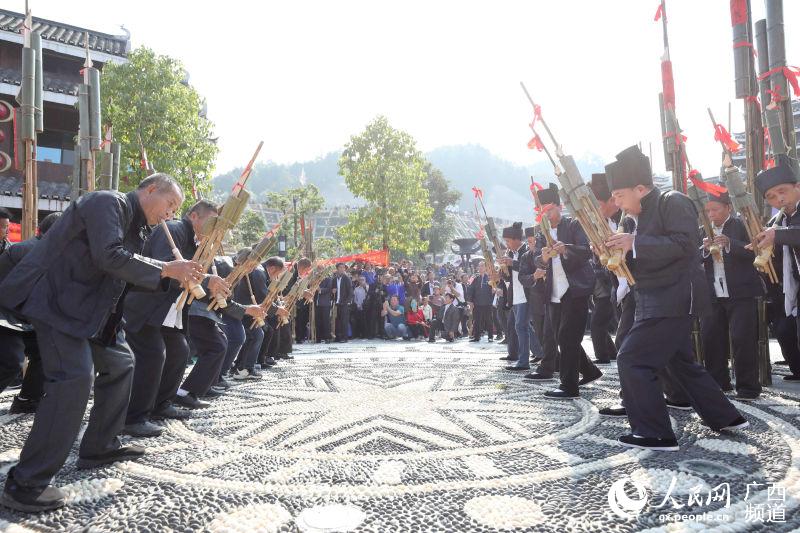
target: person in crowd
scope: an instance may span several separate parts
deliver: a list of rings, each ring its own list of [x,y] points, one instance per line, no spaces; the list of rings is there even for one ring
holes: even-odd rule
[[[493,342],[493,334],[492,306],[494,297],[494,291],[489,282],[489,276],[486,269],[486,265],[484,261],[480,261],[478,265],[478,272],[471,283],[467,292],[467,297],[473,318],[473,330],[470,342],[479,342],[484,332],[487,334],[487,342]]]
[[[408,327],[409,337],[416,340],[425,335],[425,328],[426,324],[425,319],[424,312],[421,307],[418,307],[416,299],[412,298],[406,312],[406,323]]]
[[[509,361],[516,361],[516,363],[505,368],[511,371],[529,371],[530,343],[529,339],[530,331],[528,316],[528,295],[526,290],[519,280],[521,258],[528,250],[527,245],[523,240],[522,222],[514,222],[512,226],[503,229],[503,236],[507,249],[507,254],[502,263],[505,268],[501,270],[501,276],[507,283],[508,288],[507,305],[511,307],[511,314],[509,318],[509,329],[514,328],[516,339],[516,349],[512,350],[513,346],[509,342]],[[513,325],[510,323],[513,315]]]
[[[390,296],[389,301],[384,303],[382,314],[386,319],[385,327],[385,334],[389,340],[401,337],[405,340],[409,340],[409,331],[405,321],[405,316],[404,307],[399,304],[399,299],[396,295]]]
[[[8,238],[9,233],[10,229],[11,213],[5,208],[0,208],[0,254],[6,251],[6,250],[11,244]]]
[[[460,315],[458,308],[455,303],[455,299],[453,293],[446,293],[444,297],[444,305],[440,311],[439,328],[442,332],[442,336],[448,342],[454,342],[457,335]],[[435,340],[431,335],[428,342]]]
[[[419,276],[416,272],[413,271],[409,273],[408,280],[405,285],[405,294],[407,299],[406,303],[410,306],[411,302],[415,302],[418,307],[421,301],[423,284]]]
[[[358,278],[355,288],[353,290],[353,305],[355,309],[354,315],[353,336],[358,338],[367,339],[367,297],[369,289],[365,275]]]
[[[393,274],[394,269],[390,268],[389,270],[389,274],[391,281],[387,285],[387,293],[389,297],[393,296],[397,296],[400,304],[403,305],[406,299],[405,294],[405,288],[399,277]]]
[[[26,355],[29,363],[22,379],[20,392],[13,399],[8,414],[35,413],[44,392],[44,377],[41,358],[35,332],[29,322],[17,314],[0,309],[0,393],[21,374]],[[38,234],[34,237],[8,247],[4,253],[0,253],[0,284],[8,274],[36,245],[58,219],[62,213],[50,213],[38,225]]]
[[[331,312],[334,300],[334,277],[330,276],[322,281],[316,294],[315,313],[315,320],[317,332],[317,342],[329,344],[334,341],[331,334]]]
[[[350,277],[346,275],[346,264],[339,262],[336,266],[337,271],[334,277],[332,289],[333,298],[333,302],[336,306],[335,342],[340,343],[344,343],[348,342],[348,332],[350,303],[353,296],[353,290]]]
[[[437,285],[435,271],[429,270],[426,275],[426,280],[423,284],[421,292],[421,296],[427,296],[429,297],[433,295],[435,286]]]

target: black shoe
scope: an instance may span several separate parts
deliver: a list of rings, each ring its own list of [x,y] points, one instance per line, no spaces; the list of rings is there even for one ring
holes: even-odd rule
[[[518,361],[518,358],[516,357],[507,356],[499,358],[499,360],[512,361]]]
[[[32,513],[53,510],[64,506],[66,502],[66,494],[58,488],[51,485],[34,487],[25,487],[18,484],[13,477],[14,468],[9,471],[5,484],[5,489],[0,499],[1,504],[16,511]]]
[[[511,371],[525,371],[530,370],[530,366],[507,366],[504,370]]]
[[[164,420],[166,419],[183,420],[187,419],[191,417],[189,411],[182,409],[178,409],[170,403],[165,406],[155,410],[151,415],[151,420]]]
[[[294,356],[292,356],[287,353],[285,354],[279,354],[275,356],[275,359],[284,360],[290,360],[294,359]]]
[[[210,387],[206,393],[203,397],[204,398],[217,398],[224,395],[224,392],[220,389],[214,388],[216,387]]]
[[[687,403],[675,402],[667,399],[665,400],[667,407],[679,410],[687,411],[691,411],[693,409],[691,405]]]
[[[428,339],[428,341],[426,342],[430,343],[434,343],[436,342],[435,339]]]
[[[469,342],[480,342],[480,339],[478,338],[471,338],[470,337]]]
[[[576,399],[580,397],[579,394],[572,394],[562,390],[556,390],[546,391],[544,394],[545,397],[551,399]]]
[[[795,375],[791,374],[793,375],[788,375],[783,377],[783,380],[789,382],[800,382],[800,375]]]
[[[131,445],[127,445],[114,450],[93,456],[87,457],[80,457],[76,463],[77,469],[88,469],[112,463],[139,459],[145,452],[144,446]]]
[[[31,414],[35,413],[37,409],[39,404],[39,400],[35,400],[23,399],[18,396],[15,396],[9,409],[8,414]]]
[[[600,378],[603,374],[602,372],[598,372],[598,373],[590,377],[583,377],[583,378],[579,380],[579,386],[587,385],[588,384]]]
[[[610,360],[605,360],[593,359],[591,362],[596,365],[608,365],[611,363]]]
[[[276,360],[271,358],[267,358],[261,366],[263,367],[261,368],[267,368],[272,367],[278,364]]]
[[[759,395],[737,393],[735,397],[736,400],[744,402],[751,402],[756,401],[759,397]]]
[[[618,441],[624,446],[643,449],[647,449],[657,451],[678,451],[679,447],[676,438],[655,438],[641,437],[630,434],[618,437]]]
[[[601,416],[614,417],[627,417],[627,410],[623,407],[606,407],[608,408],[603,408],[598,411]]]
[[[531,360],[531,364],[536,364],[540,363],[543,359],[542,357],[535,357]]]
[[[224,389],[228,389],[232,387],[233,385],[231,382],[223,378],[220,378],[214,386],[218,388]]]
[[[544,374],[537,372],[527,374],[523,377],[526,379],[536,381],[548,381],[554,379],[553,375]]]
[[[164,428],[148,421],[144,421],[138,423],[130,424],[126,424],[120,432],[121,435],[128,435],[133,437],[142,438],[156,437],[162,435]]]
[[[187,395],[183,396],[176,396],[173,400],[174,403],[183,407],[190,409],[198,409],[210,407],[211,403],[200,400],[192,393],[188,393]]]
[[[746,419],[739,415],[734,421],[727,425],[723,427],[719,428],[714,428],[705,422],[705,420],[701,420],[701,425],[708,427],[718,432],[725,431],[740,430],[748,427],[749,423]]]

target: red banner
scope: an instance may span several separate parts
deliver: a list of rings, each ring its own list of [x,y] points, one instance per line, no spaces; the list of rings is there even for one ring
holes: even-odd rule
[[[327,260],[325,262],[330,264],[341,263],[366,262],[371,263],[377,266],[387,267],[389,264],[389,250],[373,250],[362,253],[344,256]]]

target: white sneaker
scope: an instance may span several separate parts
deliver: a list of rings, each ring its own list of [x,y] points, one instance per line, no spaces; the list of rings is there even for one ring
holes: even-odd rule
[[[236,370],[234,374],[233,375],[233,379],[238,381],[247,380],[250,378],[250,374],[248,370],[246,369],[242,369],[240,370]]]

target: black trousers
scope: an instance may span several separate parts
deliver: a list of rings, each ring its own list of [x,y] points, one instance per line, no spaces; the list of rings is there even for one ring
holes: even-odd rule
[[[516,331],[515,318],[513,308],[506,310],[506,332],[505,337],[507,340],[507,353],[509,358],[514,359],[518,359],[519,353],[519,343]]]
[[[308,337],[309,313],[309,306],[303,301],[299,301],[295,307],[296,312],[295,315],[295,338],[297,343],[303,343]]]
[[[498,338],[504,335],[506,328],[506,320],[507,322],[506,310],[499,306],[495,307],[493,305],[493,309],[492,313],[494,329],[495,334]]]
[[[348,337],[348,332],[350,308],[349,304],[337,304],[337,312],[335,326],[335,337],[336,341],[347,341]]]
[[[491,305],[475,305],[473,308],[473,338],[480,338],[485,332],[490,340],[493,336],[494,332],[492,316],[493,308]]]
[[[174,397],[183,377],[189,355],[189,347],[183,330],[167,327],[147,326],[138,331],[126,331],[126,337],[134,356],[135,364],[133,375],[133,382],[126,422],[128,424],[140,423],[147,420],[154,409],[162,407]]]
[[[536,337],[542,347],[544,353],[545,331],[546,333],[545,325],[545,321],[546,317],[545,314],[531,314],[531,320]],[[530,307],[529,312],[530,314]]]
[[[635,321],[618,352],[618,366],[623,398],[632,433],[643,437],[660,438],[675,438],[663,396],[661,370],[667,369],[674,385],[681,390],[697,413],[713,428],[721,428],[733,422],[740,415],[708,372],[695,361],[690,334],[692,318],[687,315],[683,317],[657,318]]]
[[[354,338],[367,338],[368,334],[367,327],[367,314],[366,307],[362,307],[362,309],[355,308],[352,318],[351,325]]]
[[[381,310],[380,305],[369,300],[364,305],[365,333],[366,339],[371,339],[383,336],[383,321],[380,315]]]
[[[317,306],[315,309],[315,318],[317,334],[317,341],[319,342],[326,341],[331,339],[331,319],[330,321],[331,310],[331,306]]]
[[[94,389],[94,401],[88,424],[80,445],[79,457],[91,457],[119,448],[120,442],[117,436],[123,427],[132,385],[134,360],[123,333],[119,332],[114,346],[108,347],[68,335],[52,328],[49,324],[33,321],[41,352],[45,379],[45,393],[38,407],[31,430],[26,440],[13,474],[19,484],[26,487],[38,487],[48,485],[64,464],[79,433],[90,394]]]
[[[32,331],[23,332],[0,327],[0,393],[20,375],[26,355],[28,359],[28,365],[23,378],[22,387],[19,396],[27,400],[39,400],[43,394],[44,377],[36,334]]]
[[[628,293],[623,299],[621,303],[621,309],[619,321],[615,336],[615,345],[617,352],[618,352],[624,340],[631,328],[633,324],[635,316],[635,298],[633,293]]]
[[[593,376],[599,373],[598,369],[589,359],[581,344],[588,316],[589,296],[572,297],[567,294],[561,298],[561,303],[548,303],[548,313],[558,345],[560,355],[559,368],[561,385],[560,389],[571,394],[578,394],[578,387],[579,375],[587,376]],[[550,374],[554,373],[553,360],[546,355],[539,368],[541,373]]]
[[[732,344],[733,363],[736,379],[736,389],[738,393],[747,396],[758,396],[761,391],[758,366],[758,331],[757,302],[755,298],[717,298],[713,304],[711,313],[701,321],[702,340],[705,351],[705,367],[722,389],[731,389],[731,378],[728,366],[729,352]]]
[[[291,324],[287,323],[278,327],[278,343],[276,347],[276,353],[283,355],[290,354],[293,350],[293,340]],[[270,354],[270,356],[274,356],[276,354]]]
[[[188,334],[197,355],[197,361],[184,381],[181,388],[198,396],[203,396],[217,380],[220,374],[227,350],[227,339],[225,334],[217,323],[208,318],[199,316],[189,316],[188,323]]]
[[[598,361],[607,362],[616,358],[616,348],[610,334],[611,326],[615,316],[613,305],[610,297],[592,297],[593,305],[593,311],[591,320],[590,331],[595,357]]]

